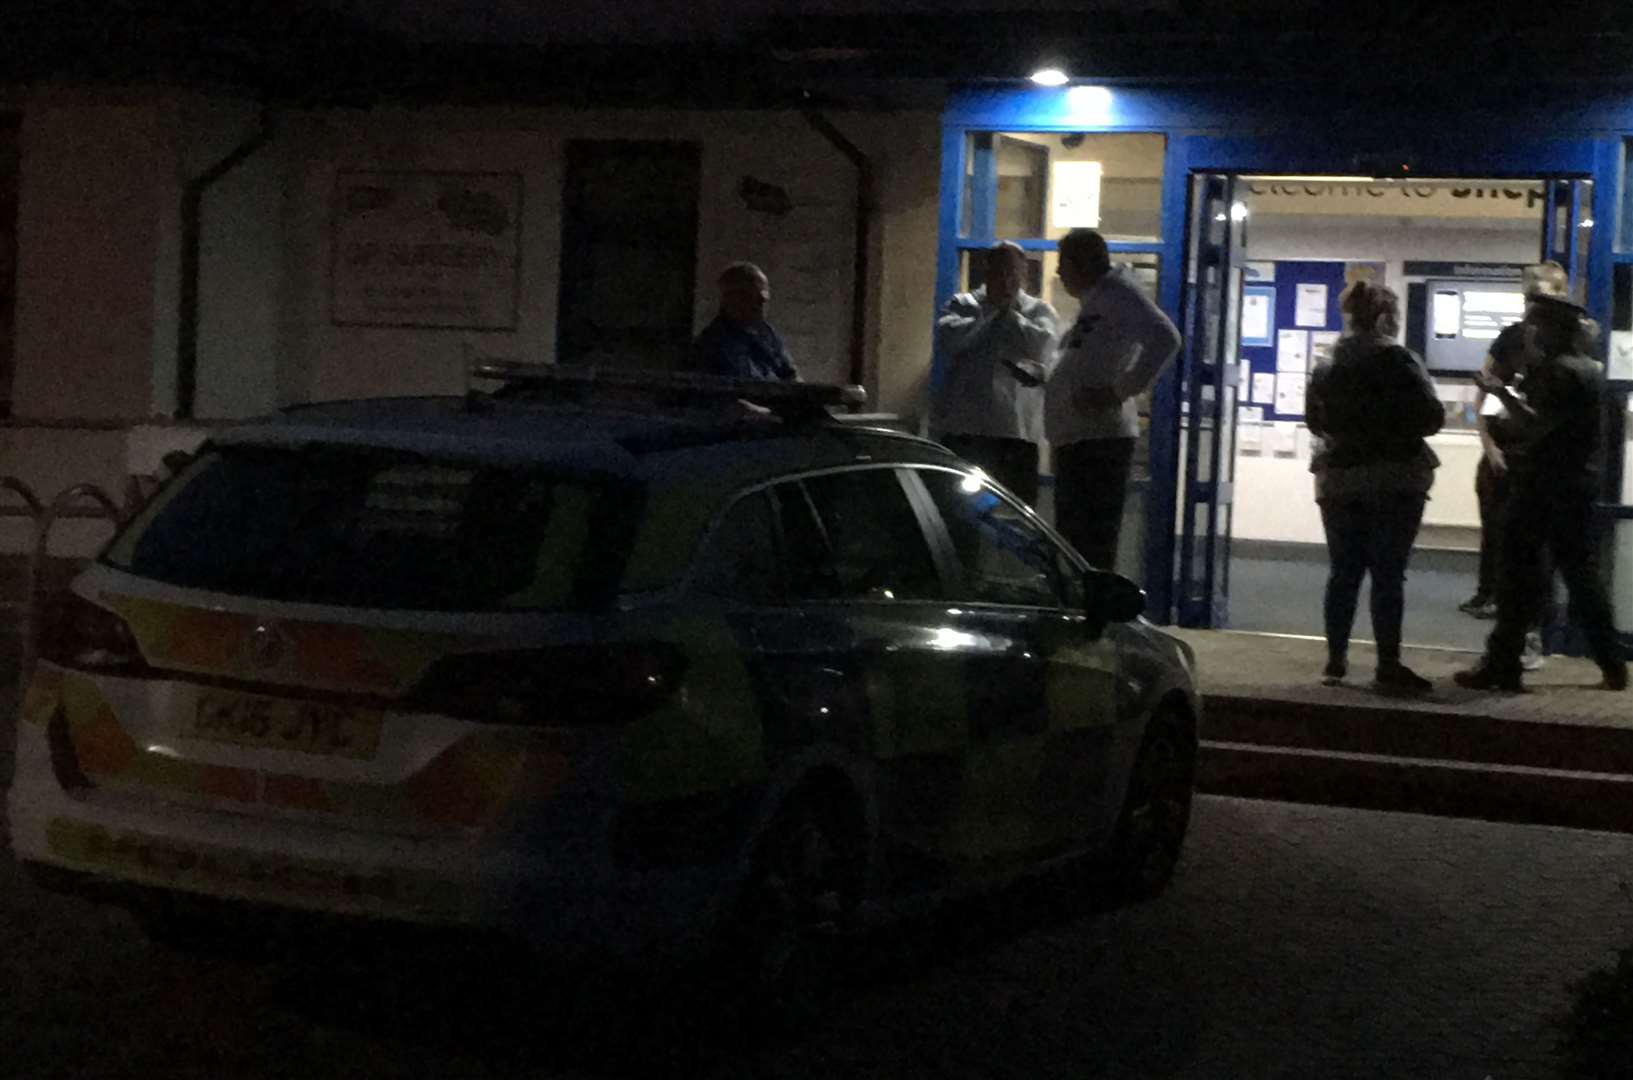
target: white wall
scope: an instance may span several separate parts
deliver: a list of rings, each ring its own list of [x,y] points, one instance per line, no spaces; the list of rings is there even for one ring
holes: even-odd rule
[[[203,196],[195,415],[201,418],[242,417],[266,412],[277,406],[276,380],[279,310],[282,301],[283,189],[285,181],[284,142],[276,135],[208,188]],[[188,180],[200,175],[250,139],[259,129],[258,109],[248,103],[190,101],[179,119],[191,137],[182,161]]]
[[[1410,218],[1357,222],[1352,219],[1326,220],[1316,217],[1254,217],[1248,221],[1246,258],[1253,260],[1301,259],[1385,262],[1387,284],[1400,288],[1404,273],[1403,263],[1408,260],[1528,262],[1537,260],[1540,242],[1540,226],[1525,222],[1505,222],[1482,228],[1443,225]]]
[[[546,363],[554,358],[564,156],[569,139],[695,139],[703,148],[694,319],[698,329],[714,315],[713,281],[721,265],[741,258],[762,264],[772,282],[770,315],[808,380],[841,381],[847,377],[857,173],[853,165],[794,112],[446,110],[306,113],[291,125],[282,329],[277,394],[283,402],[385,394],[458,392],[464,388],[464,351]],[[515,332],[335,327],[328,312],[329,206],[336,172],[351,169],[515,171],[524,181],[520,314]],[[879,175],[873,234],[869,381],[877,408],[913,412],[928,363],[933,296],[939,127],[934,113],[834,117],[835,124],[872,155]],[[736,189],[745,175],[786,188],[796,208],[781,218],[746,209]]]
[[[243,416],[292,401],[463,390],[465,351],[545,362],[554,353],[564,147],[571,138],[693,139],[702,147],[695,325],[713,316],[713,279],[722,264],[745,257],[765,264],[773,283],[772,319],[787,338],[807,379],[847,377],[857,170],[794,112],[608,111],[436,109],[281,113],[275,139],[210,188],[204,200],[197,409],[202,418]],[[185,185],[256,131],[257,113],[250,103],[169,92],[53,92],[23,96],[15,410],[18,417],[131,422],[173,409],[180,264],[180,200]],[[507,333],[334,327],[329,314],[329,213],[335,173],[342,168],[516,171],[525,181],[518,330]],[[935,301],[940,125],[936,111],[829,115],[872,158],[875,169],[865,374],[874,409],[914,414],[922,410]],[[155,446],[196,442],[200,431],[158,427],[146,433],[22,428],[0,432],[0,473],[19,476],[47,498],[73,483],[93,481],[116,494],[128,470],[150,466]],[[781,220],[746,210],[736,190],[744,174],[786,187],[796,208]],[[95,525],[66,529],[63,550],[85,555],[106,530]],[[20,550],[27,530],[0,521],[0,549]]]

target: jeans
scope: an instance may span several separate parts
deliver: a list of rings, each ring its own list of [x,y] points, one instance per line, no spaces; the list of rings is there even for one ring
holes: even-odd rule
[[[1330,571],[1324,598],[1324,621],[1330,660],[1345,662],[1363,577],[1371,574],[1370,611],[1379,664],[1399,661],[1404,610],[1404,582],[1412,548],[1422,519],[1426,499],[1420,495],[1381,494],[1358,498],[1323,501],[1320,506],[1329,551]]]
[[[1135,442],[1133,438],[1082,439],[1054,449],[1055,487],[1055,524],[1058,531],[1097,569],[1114,570]]]
[[[978,435],[952,434],[942,434],[939,440],[956,454],[980,468],[1029,506],[1036,506],[1039,488],[1037,443],[1025,439]]]
[[[1538,478],[1515,483],[1506,506],[1503,523],[1502,560],[1497,587],[1498,617],[1487,643],[1487,664],[1504,673],[1518,672],[1526,633],[1536,626],[1552,596],[1550,562],[1564,579],[1568,591],[1570,618],[1586,635],[1591,656],[1607,671],[1623,662],[1611,605],[1599,566],[1599,540],[1591,492]]]

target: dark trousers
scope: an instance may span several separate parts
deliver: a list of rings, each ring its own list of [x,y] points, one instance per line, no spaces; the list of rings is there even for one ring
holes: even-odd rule
[[[1035,442],[1026,439],[962,434],[943,434],[939,440],[956,454],[979,467],[1029,506],[1035,506],[1038,498],[1038,448]]]
[[[1094,566],[1101,569],[1114,570],[1135,441],[1131,438],[1081,440],[1054,448],[1055,494],[1055,524],[1058,531]]]
[[[1623,663],[1611,605],[1599,568],[1599,543],[1591,491],[1530,479],[1514,482],[1505,509],[1502,527],[1501,561],[1497,584],[1498,617],[1487,643],[1487,663],[1503,673],[1518,672],[1526,633],[1537,625],[1551,599],[1552,570],[1557,568],[1568,589],[1570,619],[1584,632],[1592,658],[1607,670]]]
[[[1379,663],[1399,661],[1404,609],[1404,583],[1409,560],[1427,500],[1417,495],[1382,495],[1357,499],[1323,501],[1320,506],[1329,551],[1330,571],[1324,598],[1325,629],[1330,659],[1345,660],[1363,578],[1371,575],[1370,610]]]
[[[1502,519],[1509,492],[1509,481],[1506,473],[1497,473],[1483,454],[1477,466],[1475,486],[1479,509],[1481,529],[1477,595],[1491,599],[1496,593],[1498,569],[1501,564]]]
[[[1499,591],[1498,580],[1503,563],[1504,523],[1510,496],[1510,480],[1506,472],[1499,474],[1482,454],[1477,467],[1475,484],[1481,523],[1481,532],[1477,592],[1480,597],[1494,599]],[[1532,627],[1551,623],[1555,617],[1553,571],[1548,555],[1545,550],[1541,555],[1545,593],[1538,614],[1539,622]]]

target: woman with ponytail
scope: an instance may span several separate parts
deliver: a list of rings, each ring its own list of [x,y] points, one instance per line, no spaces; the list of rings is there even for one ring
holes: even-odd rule
[[[1374,686],[1388,691],[1422,693],[1432,685],[1400,662],[1406,570],[1439,460],[1424,440],[1441,428],[1445,412],[1420,357],[1394,341],[1400,330],[1400,306],[1396,293],[1384,286],[1358,280],[1339,296],[1345,329],[1331,361],[1315,368],[1308,388],[1307,425],[1322,442],[1310,465],[1329,549],[1330,571],[1323,602],[1328,658],[1322,681],[1337,685],[1348,675],[1348,647],[1363,577],[1371,576],[1370,609],[1377,654]]]

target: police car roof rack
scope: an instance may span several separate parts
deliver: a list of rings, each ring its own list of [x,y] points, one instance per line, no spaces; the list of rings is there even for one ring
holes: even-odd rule
[[[788,422],[833,419],[830,407],[855,408],[865,404],[868,395],[861,386],[743,379],[688,372],[658,372],[633,368],[529,363],[514,361],[482,361],[470,366],[471,378],[500,383],[488,399],[528,401],[601,402],[628,403],[632,398],[663,407],[701,407],[745,401],[764,409]],[[467,400],[475,407],[479,400],[473,390]]]

